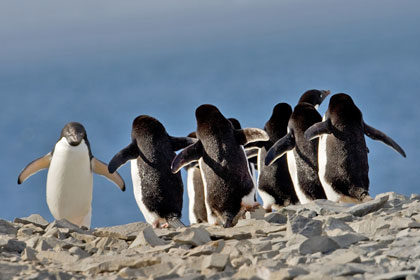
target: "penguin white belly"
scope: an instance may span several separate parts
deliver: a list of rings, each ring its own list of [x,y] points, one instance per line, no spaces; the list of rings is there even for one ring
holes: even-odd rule
[[[146,222],[154,226],[158,226],[160,222],[164,222],[164,220],[160,217],[156,213],[152,212],[147,208],[142,199],[142,191],[141,180],[139,175],[139,171],[137,161],[137,159],[133,160],[131,160],[131,174],[133,186],[133,190],[136,201],[139,208],[145,218]]]
[[[83,140],[78,146],[73,146],[69,145],[66,139],[62,138],[56,145],[54,151],[49,168],[47,179],[47,203],[50,210],[55,219],[66,219],[75,224],[90,227],[91,208],[93,185],[93,179],[88,147]]]
[[[259,204],[255,201],[256,183],[256,181],[254,181],[252,172],[247,161],[248,168],[248,172],[253,182],[253,187],[250,193],[242,198],[242,205],[248,207],[254,207]],[[247,158],[247,156],[245,150],[243,146],[240,147],[242,148],[245,158]]]
[[[297,172],[297,167],[295,158],[293,150],[287,152],[287,159],[289,172],[291,176],[291,178],[293,182],[294,188],[298,198],[301,204],[303,204],[311,202],[304,193],[299,183]]]
[[[213,225],[221,224],[220,223],[220,221],[217,216],[213,215],[212,212],[211,208],[208,201],[208,188],[206,179],[205,175],[203,171],[203,159],[201,158],[200,157],[199,162],[200,170],[203,182],[204,190],[205,205],[207,213],[207,218],[208,224]]]
[[[195,167],[191,167],[193,168],[188,168],[187,173],[187,188],[189,203],[189,218],[190,224],[194,224],[197,223],[197,218],[194,212],[195,198],[194,179],[194,171]]]
[[[327,163],[327,135],[322,135],[319,140],[318,159],[319,169],[319,173],[318,171],[320,181],[323,187],[325,193],[327,197],[327,199],[332,201],[337,202],[340,200],[341,196],[342,195],[338,194],[326,180],[325,178]]]
[[[260,176],[258,176],[257,183],[258,188],[257,188],[259,196],[260,196],[263,202],[263,208],[267,210],[272,208],[272,205],[275,204],[275,198],[266,192],[260,189],[259,186]],[[262,170],[263,161],[261,153],[263,153],[262,152],[261,148],[258,153],[258,162],[257,160],[258,166],[258,170]]]

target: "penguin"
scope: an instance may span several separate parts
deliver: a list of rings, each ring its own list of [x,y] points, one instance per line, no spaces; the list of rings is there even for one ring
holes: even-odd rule
[[[183,194],[183,182],[180,174],[173,174],[171,171],[171,163],[174,157],[176,151],[194,143],[194,139],[186,137],[175,137],[169,136],[164,127],[157,119],[147,115],[140,115],[134,119],[132,124],[131,143],[126,147],[117,153],[110,161],[108,167],[110,173],[114,173],[119,167],[130,160],[134,195],[138,205],[147,222],[156,228],[161,226],[165,228],[171,226],[177,228],[186,226],[180,220],[182,212]]]
[[[255,189],[257,185],[257,173],[255,161],[257,154],[256,154],[251,151],[249,151],[245,150],[246,156],[248,160],[249,169],[250,171],[251,177],[254,183]],[[236,129],[242,129],[242,127],[239,121],[235,118],[228,118],[228,119],[232,124],[235,130]],[[255,190],[254,200],[256,203],[257,199],[257,195],[256,197],[257,192]],[[243,147],[244,149],[246,148],[244,147]]]
[[[327,199],[318,176],[318,140],[307,141],[303,133],[312,125],[322,120],[321,116],[316,109],[329,94],[331,91],[319,90],[309,90],[304,93],[295,107],[288,123],[288,133],[274,144],[269,150],[265,159],[265,164],[270,165],[287,153],[287,161],[288,167],[295,191],[300,203],[304,204],[317,199]]]
[[[277,210],[290,204],[295,204],[299,202],[290,175],[286,156],[283,156],[269,166],[266,166],[264,162],[268,151],[277,141],[287,134],[287,128],[290,117],[292,114],[292,109],[290,105],[286,103],[278,103],[273,109],[272,115],[265,125],[264,129],[270,137],[270,141],[263,142],[258,152],[258,168],[259,172],[258,183],[258,192],[263,202],[263,207],[267,212],[271,212],[273,208]]]
[[[221,112],[213,105],[205,104],[198,107],[195,112],[197,123],[197,129],[196,129],[198,141],[194,144],[181,151],[175,158],[172,163],[172,172],[176,173],[184,166],[194,161],[198,161],[202,175],[204,184],[206,206],[208,223],[214,225],[222,223],[225,228],[234,226],[241,214],[241,209],[250,209],[259,205],[254,201],[255,189],[249,170],[248,163],[244,150],[242,146],[249,142],[260,141],[268,141],[268,135],[263,130],[254,128],[248,128],[239,130],[234,128],[231,122],[223,116]]]
[[[56,143],[52,151],[44,156],[33,161],[26,166],[18,176],[18,184],[21,184],[31,176],[43,169],[48,169],[46,188],[46,196],[47,204],[52,215],[56,219],[65,219],[79,226],[84,226],[89,228],[91,223],[93,180],[92,172],[102,175],[117,185],[123,191],[125,191],[125,185],[124,181],[118,173],[112,174],[108,172],[108,168],[106,164],[95,158],[92,154],[86,131],[82,124],[75,122],[69,122],[64,127],[61,132],[59,140]]]
[[[304,135],[306,139],[311,140],[319,138],[319,177],[325,192],[328,199],[336,202],[355,203],[363,202],[372,199],[369,195],[369,179],[368,150],[365,140],[365,135],[375,140],[381,141],[393,148],[404,157],[406,157],[404,150],[393,140],[384,133],[366,124],[363,119],[362,113],[348,94],[340,93],[331,97],[328,109],[324,117],[322,122],[318,122],[307,129]]]
[[[198,162],[192,162],[184,167],[187,172],[187,189],[189,204],[189,218],[190,224],[194,224],[207,222],[207,213],[205,204],[204,191],[204,186]],[[196,133],[192,132],[187,136],[193,138],[197,138]]]

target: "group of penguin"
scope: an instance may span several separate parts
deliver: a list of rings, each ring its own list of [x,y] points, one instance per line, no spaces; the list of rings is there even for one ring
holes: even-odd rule
[[[130,144],[117,153],[107,165],[95,158],[92,154],[86,131],[80,123],[72,122],[65,125],[57,142],[52,151],[28,164],[18,176],[18,185],[40,170],[48,168],[46,197],[48,206],[55,219],[66,219],[79,226],[90,227],[93,180],[92,172],[105,176],[124,191],[125,183],[116,170],[128,161],[131,161],[131,173],[135,199],[147,222],[154,227],[185,227],[180,220],[182,210],[184,185],[179,171],[184,167],[187,171],[187,188],[189,200],[189,218],[191,224],[206,222],[212,225],[234,226],[245,211],[251,211],[259,206],[256,197],[257,191],[263,202],[263,208],[268,212],[292,204],[304,204],[317,199],[328,199],[336,202],[357,203],[369,200],[368,151],[365,140],[365,135],[385,143],[406,157],[404,150],[386,134],[366,124],[363,119],[362,114],[349,95],[342,93],[335,94],[330,99],[329,106],[323,118],[316,110],[331,91],[307,90],[300,98],[294,109],[286,103],[279,103],[274,107],[272,115],[263,128],[242,128],[236,119],[228,119],[213,105],[205,104],[198,107],[195,113],[198,128],[186,137],[174,137],[169,135],[162,124],[155,118],[145,115],[139,116],[133,120]]]

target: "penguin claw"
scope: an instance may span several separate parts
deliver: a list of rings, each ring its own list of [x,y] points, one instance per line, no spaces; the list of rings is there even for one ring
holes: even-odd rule
[[[164,225],[163,223],[161,227],[166,229],[170,227],[169,223],[164,223]]]
[[[250,205],[251,204],[247,204],[241,203],[242,208],[246,210],[247,211],[251,211],[251,212],[258,208],[260,205],[260,203],[258,202],[254,202],[254,203]]]

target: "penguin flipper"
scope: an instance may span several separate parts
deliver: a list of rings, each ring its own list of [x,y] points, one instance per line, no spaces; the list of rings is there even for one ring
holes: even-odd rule
[[[383,132],[372,127],[364,123],[364,133],[369,137],[374,140],[378,140],[381,141],[391,147],[399,153],[405,158],[406,154],[404,150],[392,139],[384,133]]]
[[[178,172],[183,167],[191,163],[191,162],[198,161],[202,156],[202,151],[203,147],[202,146],[201,141],[197,141],[197,142],[189,146],[180,152],[173,160],[171,166],[171,170],[174,174]]]
[[[50,164],[52,156],[51,152],[44,156],[37,159],[29,163],[21,172],[18,177],[18,184],[22,183],[31,176],[44,169],[48,168]]]
[[[295,148],[296,143],[294,137],[291,132],[286,135],[280,139],[271,147],[266,156],[265,161],[265,165],[270,165],[285,154],[287,152]]]
[[[108,165],[108,170],[110,173],[114,173],[121,165],[125,164],[128,160],[132,160],[137,158],[140,154],[140,152],[137,146],[136,141],[134,138],[132,142],[126,147],[116,154],[111,160]]]
[[[319,137],[324,134],[331,134],[330,123],[330,122],[331,121],[327,120],[323,122],[319,122],[314,124],[305,131],[304,136],[308,141]]]
[[[247,145],[248,143],[262,141],[266,141],[270,140],[268,135],[264,130],[256,128],[245,128],[243,129],[236,129],[235,132],[235,136],[240,145]]]
[[[193,144],[198,141],[197,139],[190,137],[175,137],[169,136],[169,138],[170,140],[174,151],[177,151],[186,147]]]
[[[111,173],[108,171],[108,167],[106,164],[99,160],[94,157],[91,160],[91,162],[92,170],[97,174],[101,175],[105,177],[109,180],[114,183],[123,191],[125,191],[125,183],[124,181],[118,172]]]
[[[259,150],[251,149],[253,150],[245,150],[246,155],[248,160],[249,160],[258,156]]]

